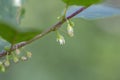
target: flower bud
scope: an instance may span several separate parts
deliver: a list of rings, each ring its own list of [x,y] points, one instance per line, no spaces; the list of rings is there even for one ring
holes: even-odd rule
[[[67,29],[68,35],[71,37],[75,36],[74,35],[73,27],[69,24],[68,23]]]
[[[15,51],[18,56],[20,54],[20,50],[18,49],[15,50]]]
[[[14,63],[17,63],[19,61],[18,57],[14,57],[13,59]]]
[[[3,64],[4,63],[0,61],[0,71],[5,72],[5,68]]]
[[[27,57],[23,56],[21,58],[22,61],[26,61],[27,59]]]
[[[5,72],[5,67],[2,63],[0,66],[0,70],[1,72]]]
[[[6,67],[10,66],[10,64],[9,60],[6,60],[4,63],[4,64]]]
[[[27,52],[27,57],[30,58],[32,57],[32,53],[31,52]]]

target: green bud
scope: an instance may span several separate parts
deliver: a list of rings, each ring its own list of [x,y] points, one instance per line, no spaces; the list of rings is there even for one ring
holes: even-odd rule
[[[5,72],[5,67],[2,63],[0,66],[0,70],[1,72]]]
[[[13,59],[14,63],[17,63],[19,61],[18,57],[14,57]]]
[[[68,23],[67,29],[68,35],[71,37],[75,36],[74,35],[73,27],[69,24]]]
[[[61,18],[62,17],[58,16],[57,19],[60,20]]]
[[[31,52],[27,52],[27,57],[30,58],[32,57],[32,53]]]
[[[10,64],[9,60],[6,60],[4,63],[5,66],[8,67],[10,66]]]

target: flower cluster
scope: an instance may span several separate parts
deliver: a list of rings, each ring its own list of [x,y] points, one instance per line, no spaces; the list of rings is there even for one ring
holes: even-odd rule
[[[25,61],[32,57],[32,53],[28,51],[26,51],[26,50],[22,48],[21,50],[16,47],[16,50],[12,52],[7,54],[4,58],[4,60],[3,58],[0,62],[0,71],[5,72],[5,69],[10,66],[11,62],[17,63],[21,61]],[[7,50],[9,53],[9,50],[7,46],[5,50]],[[21,51],[22,49],[22,53]],[[23,54],[24,53],[26,54]],[[12,55],[9,55],[10,54]]]
[[[71,37],[75,36],[74,35],[74,31],[73,29],[74,23],[72,21],[68,20],[67,21],[67,34]],[[63,36],[57,31],[57,42],[61,43],[59,44],[61,45],[65,44],[65,40]]]

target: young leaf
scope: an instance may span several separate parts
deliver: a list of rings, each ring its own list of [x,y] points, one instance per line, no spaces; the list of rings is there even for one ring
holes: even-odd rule
[[[61,0],[68,5],[76,5],[87,6],[98,3],[104,0]]]
[[[104,5],[95,5],[91,6],[79,14],[74,17],[74,18],[78,18],[91,19],[96,19],[108,17],[113,16],[120,15],[120,9],[106,6]],[[83,6],[73,6],[69,8],[66,14],[66,16],[68,16],[75,11],[82,7]]]

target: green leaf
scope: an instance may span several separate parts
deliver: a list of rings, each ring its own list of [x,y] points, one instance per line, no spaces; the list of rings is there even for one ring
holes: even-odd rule
[[[4,22],[0,22],[0,36],[12,44],[19,43],[19,42],[28,40],[32,38],[36,35],[40,33],[42,31],[31,29],[22,30],[19,26],[19,29],[17,26],[17,28],[11,25]]]
[[[40,33],[41,32],[37,30],[25,29],[27,30],[22,30],[18,23],[18,21],[20,21],[22,17],[24,17],[25,12],[25,8],[21,7],[17,7],[13,5],[13,0],[0,0],[0,36],[7,41],[12,44],[18,43],[24,41],[28,40],[32,38],[36,35]]]
[[[104,0],[61,0],[68,5],[76,5],[87,6],[98,3]]]

